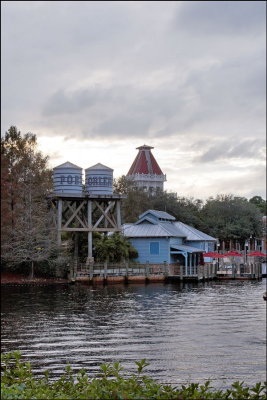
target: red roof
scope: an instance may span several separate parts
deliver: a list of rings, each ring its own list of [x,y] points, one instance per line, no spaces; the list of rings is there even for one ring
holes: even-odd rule
[[[137,148],[139,151],[134,161],[127,174],[127,176],[137,174],[149,174],[164,175],[153,155],[151,152],[152,147],[144,145]]]

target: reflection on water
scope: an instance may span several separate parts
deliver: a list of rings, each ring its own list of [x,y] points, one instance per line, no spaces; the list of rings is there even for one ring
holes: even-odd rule
[[[121,361],[126,368],[134,370],[134,361],[145,358],[151,363],[146,372],[161,382],[179,384],[191,381],[202,382],[207,379],[212,379],[214,386],[226,385],[235,380],[244,380],[247,384],[266,380],[265,370],[266,356],[266,304],[263,300],[262,296],[266,286],[266,281],[245,281],[213,282],[194,284],[137,284],[100,287],[59,285],[55,286],[2,286],[2,352],[19,349],[25,357],[33,363],[34,370],[38,373],[49,368],[56,376],[61,373],[68,361],[77,370],[84,367],[92,374],[97,371],[100,364],[107,362]]]

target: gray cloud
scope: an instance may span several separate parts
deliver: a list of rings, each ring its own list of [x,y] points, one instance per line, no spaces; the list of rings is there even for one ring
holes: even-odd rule
[[[178,152],[187,164],[184,174],[185,181],[191,181],[197,163],[205,170],[205,161],[246,159],[263,165],[266,118],[266,41],[265,2],[246,1],[158,2],[2,2],[2,134],[13,123],[23,132],[32,131],[38,136],[53,137],[58,135],[67,139],[75,138],[82,145],[89,139],[93,147],[94,140],[110,144],[114,142],[124,144],[144,141],[168,153],[168,167],[179,171]],[[238,172],[233,163],[225,163],[230,171]]]
[[[218,141],[213,145],[208,146],[208,149],[204,151],[201,150],[202,153],[195,158],[195,162],[206,163],[217,160],[230,159],[234,158],[241,159],[251,158],[254,159],[258,159],[265,162],[265,144],[263,140],[251,139],[244,140],[240,141],[239,139],[233,139],[231,140],[222,140]],[[193,148],[197,149],[197,144]]]
[[[92,106],[97,103],[102,96],[100,92],[93,90],[88,90],[84,89],[74,92],[69,93],[62,89],[55,92],[50,98],[46,105],[44,106],[43,113],[44,116],[56,116],[64,114],[82,113],[86,109]]]
[[[264,69],[259,60],[255,60],[252,66],[251,60],[233,60],[227,65],[214,65],[204,71],[190,70],[183,82],[175,79],[176,73],[170,82],[155,82],[148,87],[137,85],[131,82],[123,84],[112,82],[108,84],[99,84],[75,90],[60,89],[49,98],[43,108],[43,116],[53,118],[53,124],[60,126],[71,125],[75,128],[77,136],[84,137],[83,124],[90,125],[92,130],[86,134],[90,137],[94,136],[121,137],[146,134],[150,137],[159,137],[163,135],[181,135],[196,129],[202,134],[216,135],[224,129],[224,136],[236,129],[236,134],[250,135],[253,128],[255,137],[259,135],[258,129],[264,125],[265,111],[265,102],[263,85],[265,78]],[[242,68],[242,63],[247,67]]]
[[[207,1],[192,1],[188,2],[183,2],[176,15],[175,22],[178,29],[185,29],[191,33],[193,32],[199,35],[205,35],[209,34],[214,35],[231,35],[231,37],[236,34],[249,35],[252,31],[253,34],[264,31],[266,15],[266,4],[262,1],[217,1],[213,2]]]

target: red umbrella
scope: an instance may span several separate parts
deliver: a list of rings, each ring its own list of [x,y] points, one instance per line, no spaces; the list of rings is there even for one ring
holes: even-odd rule
[[[246,256],[253,256],[258,257],[256,256],[262,257],[266,257],[266,254],[263,253],[259,251],[255,251],[251,253],[246,254],[248,255]]]
[[[203,257],[209,257],[213,258],[216,257],[215,252],[206,252],[208,253],[203,253]]]
[[[203,257],[219,258],[223,257],[224,256],[220,254],[215,252],[206,252],[208,253],[203,253]]]
[[[225,257],[235,257],[237,256],[242,257],[242,254],[239,253],[235,251],[231,251],[223,255]]]
[[[214,257],[219,258],[223,258],[224,256],[224,255],[214,252]]]

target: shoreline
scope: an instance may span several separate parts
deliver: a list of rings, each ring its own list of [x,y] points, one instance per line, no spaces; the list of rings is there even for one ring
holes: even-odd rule
[[[27,277],[24,275],[14,272],[6,272],[1,271],[1,285],[27,285],[44,284],[42,285],[49,284],[68,284],[69,280],[67,279],[55,278],[48,278],[38,277],[31,279]]]

